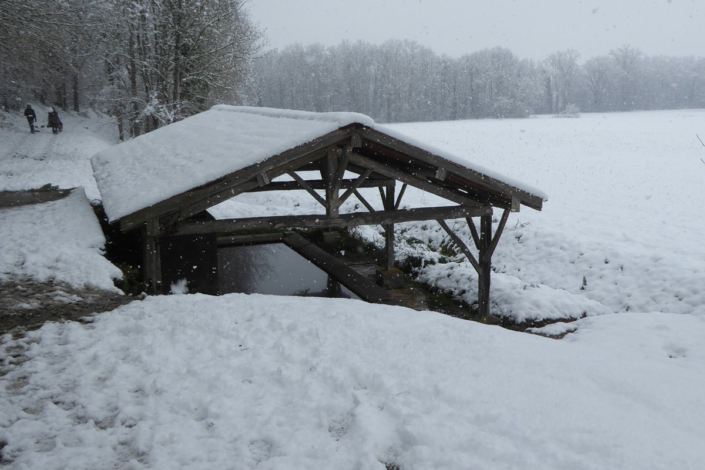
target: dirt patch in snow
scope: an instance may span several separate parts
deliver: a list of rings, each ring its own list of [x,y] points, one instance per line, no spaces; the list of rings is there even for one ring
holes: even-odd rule
[[[139,298],[119,294],[91,287],[80,289],[75,288],[63,283],[51,281],[44,283],[38,283],[28,279],[19,279],[12,282],[0,283],[0,335],[38,328],[46,321],[73,321],[99,313],[112,310],[118,307],[139,299]]]

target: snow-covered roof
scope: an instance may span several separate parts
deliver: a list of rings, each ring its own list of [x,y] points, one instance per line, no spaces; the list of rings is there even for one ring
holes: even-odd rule
[[[92,159],[94,174],[103,199],[103,205],[110,220],[114,221],[170,198],[266,160],[271,157],[352,124],[359,124],[403,141],[435,155],[546,200],[542,192],[484,168],[471,164],[466,160],[420,142],[387,127],[376,124],[370,117],[357,113],[320,113],[264,108],[218,105],[207,111],[154,131],[98,153]]]

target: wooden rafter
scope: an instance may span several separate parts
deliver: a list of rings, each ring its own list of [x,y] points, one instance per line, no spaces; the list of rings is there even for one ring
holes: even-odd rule
[[[442,187],[402,171],[353,152],[351,156],[350,161],[358,165],[374,171],[387,177],[395,179],[407,184],[460,204],[480,206],[481,204],[474,200],[459,193]]]
[[[363,138],[363,146],[380,144],[404,154],[408,160],[409,156],[431,165],[437,170],[441,168],[481,187],[496,191],[509,197],[514,196],[518,198],[525,204],[538,210],[542,207],[543,200],[539,197],[514,187],[489,176],[467,168],[445,159],[432,154],[415,146],[370,128],[365,128],[359,131]]]

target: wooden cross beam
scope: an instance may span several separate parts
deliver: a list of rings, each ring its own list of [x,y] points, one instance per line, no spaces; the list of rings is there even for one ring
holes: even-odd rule
[[[307,228],[326,228],[368,225],[384,225],[411,221],[434,220],[438,218],[451,219],[491,214],[492,208],[488,206],[480,207],[460,206],[433,207],[404,210],[392,210],[378,211],[371,213],[357,213],[342,214],[335,217],[319,215],[282,216],[206,221],[181,221],[180,225],[176,226],[173,235],[219,233],[224,234],[253,229],[276,229],[292,227]]]

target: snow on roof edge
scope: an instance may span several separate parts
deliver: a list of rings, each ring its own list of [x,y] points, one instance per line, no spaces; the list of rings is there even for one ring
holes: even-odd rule
[[[361,113],[349,112],[313,112],[274,108],[222,105],[214,105],[211,110],[217,111],[246,113],[275,118],[300,119],[318,121],[332,122],[341,127],[356,123],[369,127],[428,152],[462,166],[470,170],[475,171],[503,183],[542,199],[545,203],[548,199],[547,194],[542,190],[509,177],[485,167],[474,163],[441,149],[417,140],[403,133],[386,126],[378,124],[370,117]]]
[[[375,124],[373,128],[378,131],[444,159],[468,169],[482,174],[514,188],[540,198],[545,202],[548,201],[548,195],[543,191],[530,185],[526,184],[483,166],[469,161],[447,151],[442,149],[418,140],[408,135],[384,125]]]
[[[370,117],[361,113],[349,112],[313,112],[272,108],[223,105],[215,105],[210,110],[224,112],[236,112],[241,113],[254,114],[267,117],[331,122],[337,124],[342,127],[355,123],[357,123],[370,127],[375,127],[375,121]]]

